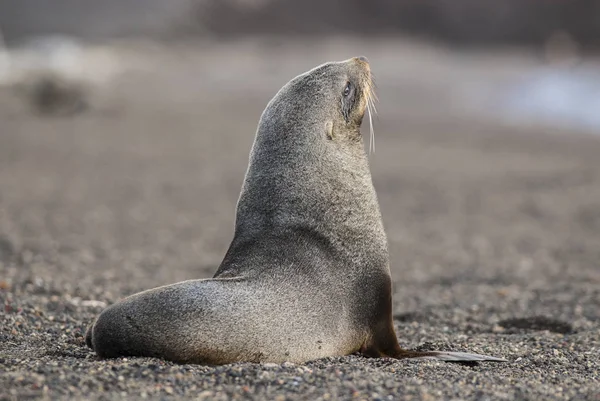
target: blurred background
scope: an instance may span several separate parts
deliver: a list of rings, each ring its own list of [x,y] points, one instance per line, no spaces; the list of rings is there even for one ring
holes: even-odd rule
[[[213,49],[230,49],[235,41],[241,47],[229,52],[239,54],[239,63],[250,57],[274,70],[283,68],[280,61],[266,61],[300,40],[309,48],[322,47],[325,38],[334,38],[350,48],[349,52],[324,50],[321,57],[311,58],[311,49],[304,50],[310,62],[294,63],[299,67],[280,77],[287,77],[325,60],[361,53],[373,56],[384,52],[387,59],[375,65],[385,83],[389,72],[398,80],[412,81],[421,88],[419,97],[429,90],[444,92],[450,97],[442,107],[469,109],[477,115],[488,112],[505,121],[545,123],[594,131],[600,126],[599,105],[600,75],[594,56],[600,47],[600,0],[509,0],[500,2],[469,0],[331,0],[325,1],[259,0],[109,0],[101,2],[70,0],[0,0],[0,28],[6,45],[15,50],[10,69],[5,55],[0,63],[0,82],[13,80],[26,69],[46,68],[79,70],[96,69],[83,80],[104,79],[133,66],[115,49],[104,49],[101,66],[96,58],[88,59],[99,44],[116,43],[116,39],[133,38],[156,41],[166,47],[157,51],[164,56],[171,43],[198,42]],[[204,71],[204,81],[213,80],[211,73],[219,75],[222,71]],[[420,64],[410,72],[407,64]],[[432,101],[441,102],[437,93]]]
[[[99,3],[88,0],[81,1],[73,0],[23,0],[19,1],[1,0],[0,5],[4,31],[8,38],[16,40],[31,35],[62,33],[92,39],[129,35],[161,35],[189,33],[201,33],[219,36],[235,36],[260,33],[267,34],[314,35],[344,33],[379,35],[384,34],[409,34],[432,38],[463,45],[520,44],[544,45],[557,33],[565,33],[575,42],[586,48],[598,48],[600,25],[598,18],[600,4],[593,0],[523,0],[506,0],[501,2],[469,0],[330,0],[324,1],[260,0],[109,0]]]

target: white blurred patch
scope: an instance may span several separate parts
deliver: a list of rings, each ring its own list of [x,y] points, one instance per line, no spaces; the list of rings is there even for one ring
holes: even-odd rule
[[[597,132],[600,127],[600,78],[600,72],[596,69],[581,68],[568,70],[548,68],[530,75],[508,89],[502,109],[511,116],[523,120],[529,119],[549,124],[555,124],[568,127],[587,129]]]
[[[12,85],[25,83],[32,78],[42,75],[51,75],[63,80],[89,85],[103,85],[111,81],[119,73],[122,68],[115,53],[107,47],[95,46],[85,46],[76,40],[66,36],[47,36],[34,39],[15,49],[8,49],[4,44],[0,35],[0,85]]]

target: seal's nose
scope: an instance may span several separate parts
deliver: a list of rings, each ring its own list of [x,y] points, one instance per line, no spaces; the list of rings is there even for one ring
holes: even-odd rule
[[[369,64],[369,60],[366,57],[362,56],[357,56],[359,57],[355,57],[355,60],[368,64]]]

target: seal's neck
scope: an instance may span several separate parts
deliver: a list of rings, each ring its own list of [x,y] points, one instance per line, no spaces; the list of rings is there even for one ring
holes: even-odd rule
[[[264,126],[259,128],[251,153],[249,165],[238,203],[234,238],[217,275],[228,273],[234,274],[250,260],[253,266],[262,265],[269,266],[288,263],[310,263],[316,258],[340,260],[350,269],[353,265],[364,269],[365,265],[387,268],[388,260],[387,241],[383,226],[379,207],[361,137],[343,142],[327,141],[317,128],[308,130],[313,134],[307,135],[306,125],[300,133],[292,127],[283,134]]]

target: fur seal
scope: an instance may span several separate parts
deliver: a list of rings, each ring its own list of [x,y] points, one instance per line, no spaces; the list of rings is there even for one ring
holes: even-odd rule
[[[293,79],[282,88],[268,104],[261,117],[250,156],[249,165],[238,202],[234,238],[213,279],[186,281],[149,290],[130,296],[106,308],[87,331],[86,342],[100,357],[137,356],[157,357],[181,363],[222,364],[240,362],[300,363],[329,356],[341,356],[359,352],[369,357],[424,358],[452,361],[505,361],[495,357],[457,352],[420,352],[403,350],[399,346],[392,322],[392,294],[387,240],[360,130],[363,117],[374,95],[370,65],[365,57],[356,57],[348,60],[323,64]]]

